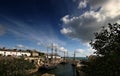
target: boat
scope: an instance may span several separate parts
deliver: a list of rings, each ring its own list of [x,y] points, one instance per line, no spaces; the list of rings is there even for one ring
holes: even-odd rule
[[[68,62],[65,55],[65,51],[64,50],[64,55],[62,63],[61,61],[60,64],[64,64],[62,65],[68,64]],[[67,53],[68,55],[68,52]]]
[[[76,64],[74,63],[70,64],[73,66],[76,66]]]
[[[53,64],[44,64],[43,66],[39,67],[39,71],[46,71],[53,70],[57,68],[57,66]]]
[[[47,51],[47,54],[46,63],[44,63],[41,67],[40,66],[38,70],[41,71],[47,71],[52,70],[57,68],[57,64],[55,62],[54,64],[53,53],[53,43],[52,46],[52,52],[50,61],[49,63],[48,53]],[[46,50],[48,51],[48,49]],[[57,50],[56,49],[56,51],[57,51]],[[56,59],[55,58],[55,60],[56,60]]]
[[[75,55],[75,50],[74,52],[73,56],[74,54],[73,60],[71,65],[74,66],[76,66],[75,57],[76,53]]]
[[[68,63],[66,62],[62,62],[59,64],[63,64],[63,65]]]

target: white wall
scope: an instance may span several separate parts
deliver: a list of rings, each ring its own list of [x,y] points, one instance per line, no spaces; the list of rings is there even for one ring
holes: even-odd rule
[[[59,56],[53,56],[54,59],[56,57],[58,59],[62,58]],[[51,56],[48,56],[48,58],[51,58]]]
[[[0,55],[1,54],[4,56],[9,56],[7,55],[16,56],[20,56],[24,55],[31,56],[31,53],[27,52],[20,52],[8,51],[0,51]]]

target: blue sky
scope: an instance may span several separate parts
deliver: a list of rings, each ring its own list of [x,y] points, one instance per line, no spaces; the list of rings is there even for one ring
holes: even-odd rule
[[[46,50],[44,46],[47,46],[52,43],[57,44],[58,48],[69,51],[70,52],[70,56],[72,56],[73,52],[76,51],[78,57],[79,56],[84,56],[92,54],[94,50],[91,48],[89,44],[90,40],[94,39],[94,37],[93,33],[99,31],[99,30],[101,26],[99,25],[106,25],[107,22],[117,21],[119,16],[120,16],[120,9],[115,7],[119,7],[120,3],[119,0],[105,0],[107,1],[101,0],[6,0],[2,1],[0,1],[0,46],[2,47],[4,46],[8,48],[20,48],[29,49]],[[116,6],[113,6],[113,3],[116,3]],[[107,7],[111,7],[110,9]]]

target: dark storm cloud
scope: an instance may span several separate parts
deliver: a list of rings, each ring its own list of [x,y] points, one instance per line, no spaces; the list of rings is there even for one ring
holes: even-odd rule
[[[107,25],[108,22],[114,22],[112,21],[116,22],[120,16],[120,8],[116,8],[120,6],[120,1],[118,0],[105,0],[107,1],[100,0],[102,1],[98,0],[100,1],[96,0],[92,0],[88,1],[90,2],[91,5],[92,3],[91,7],[95,7],[95,9],[97,5],[98,6],[97,4],[101,3],[100,4],[101,9],[100,10],[96,12],[96,11],[92,9],[89,11],[87,11],[81,15],[77,17],[75,16],[71,17],[70,15],[67,15],[62,18],[63,24],[63,29],[61,29],[61,33],[68,36],[73,38],[78,39],[84,42],[88,42],[92,39],[94,38],[94,34],[92,33],[98,32],[101,28],[103,25]],[[116,6],[113,5],[116,4]]]

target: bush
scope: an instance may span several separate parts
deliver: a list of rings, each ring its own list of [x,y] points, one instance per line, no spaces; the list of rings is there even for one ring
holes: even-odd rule
[[[0,62],[0,73],[1,75],[0,76],[25,76],[25,71],[31,69],[35,68],[35,65],[27,60],[22,59],[24,58],[19,59],[13,58],[3,58],[5,59],[1,59]]]

